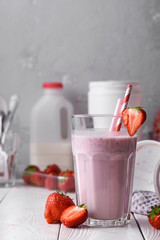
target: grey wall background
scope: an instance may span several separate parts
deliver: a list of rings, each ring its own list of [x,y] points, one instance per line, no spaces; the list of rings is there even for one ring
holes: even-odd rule
[[[32,106],[41,95],[41,86],[43,81],[57,81],[61,80],[63,75],[69,74],[71,78],[63,80],[66,87],[66,94],[71,101],[74,102],[75,112],[83,113],[87,111],[87,100],[88,82],[91,81],[116,79],[117,80],[137,80],[141,82],[143,98],[143,104],[148,113],[148,119],[146,125],[147,131],[151,129],[155,112],[160,105],[160,0],[154,0],[90,0],[0,0],[0,94],[8,101],[11,94],[17,93],[20,98],[20,105],[17,113],[21,134],[22,143],[21,151],[27,148],[29,121],[30,111]]]

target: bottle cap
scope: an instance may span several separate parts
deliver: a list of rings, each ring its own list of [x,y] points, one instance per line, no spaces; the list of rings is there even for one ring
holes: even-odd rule
[[[60,82],[44,82],[43,84],[43,88],[46,89],[59,89],[63,88],[63,84]]]

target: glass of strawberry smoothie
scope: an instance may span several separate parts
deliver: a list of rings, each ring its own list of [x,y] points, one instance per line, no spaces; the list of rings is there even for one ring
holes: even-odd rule
[[[107,227],[122,226],[129,222],[130,218],[130,211],[133,182],[137,138],[136,136],[130,137],[128,134],[127,130],[122,127],[120,131],[110,131],[110,125],[114,117],[116,121],[120,118],[109,115],[74,115],[72,118],[72,149],[74,161],[74,165],[76,186],[76,196],[78,205],[85,203],[88,211],[88,218],[85,224],[89,226],[98,226]]]

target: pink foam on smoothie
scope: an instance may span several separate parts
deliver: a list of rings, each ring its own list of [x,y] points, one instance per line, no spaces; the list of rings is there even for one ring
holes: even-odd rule
[[[136,137],[131,137],[123,130],[119,132],[94,131],[83,131],[83,130],[72,134],[72,148],[74,159],[75,169],[77,177],[76,181],[77,195],[79,200],[78,204],[85,203],[87,207],[89,216],[90,218],[106,220],[109,219],[115,219],[125,217],[129,211],[130,205],[130,197],[132,190],[135,159]]]

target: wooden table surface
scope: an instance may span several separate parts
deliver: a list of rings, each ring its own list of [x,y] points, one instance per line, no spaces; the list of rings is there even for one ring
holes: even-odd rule
[[[33,239],[40,240],[57,240],[55,239],[64,240],[117,240],[121,239],[126,240],[144,240],[142,239],[151,240],[160,240],[160,231],[156,230],[149,225],[148,221],[146,216],[138,215],[136,214],[132,215],[131,220],[129,224],[123,227],[113,228],[95,228],[83,226],[82,225],[76,228],[67,228],[61,224],[48,224],[44,218],[44,209],[46,200],[48,196],[52,191],[44,188],[40,188],[31,186],[27,186],[20,182],[18,182],[14,187],[10,188],[0,188],[0,240],[12,240],[16,239],[21,240],[29,240]],[[68,193],[68,195],[75,199],[75,193]]]

